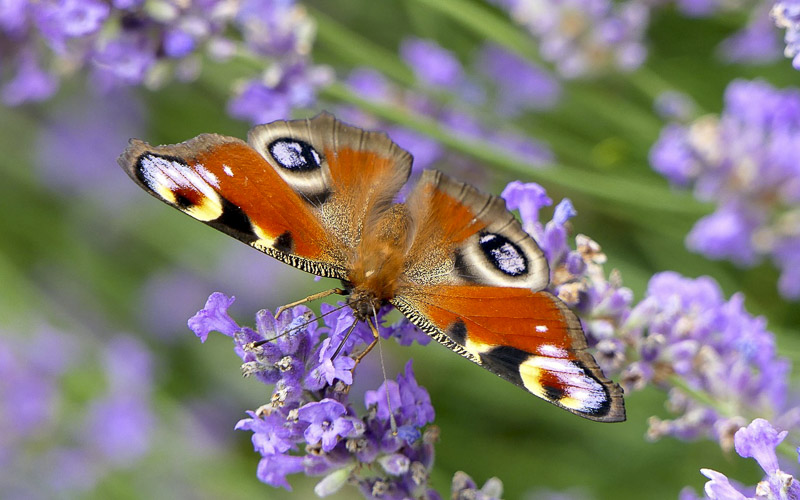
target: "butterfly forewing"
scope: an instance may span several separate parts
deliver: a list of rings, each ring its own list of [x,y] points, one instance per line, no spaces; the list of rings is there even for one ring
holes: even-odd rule
[[[132,140],[119,162],[132,178],[150,194],[187,214],[237,238],[283,261],[319,275],[340,278],[346,277],[342,263],[345,257],[341,245],[314,215],[308,203],[287,185],[262,156],[244,142],[235,138],[211,134],[205,134],[180,144],[164,146],[152,146],[142,141]]]
[[[329,232],[336,234],[346,248],[352,249],[361,241],[365,227],[370,227],[381,214],[386,211],[397,193],[407,180],[411,170],[411,156],[395,144],[383,133],[366,131],[342,123],[329,114],[323,113],[311,120],[281,121],[255,127],[249,132],[248,141],[252,147],[261,153],[284,180],[312,204],[316,215]],[[317,164],[320,168],[307,168]]]

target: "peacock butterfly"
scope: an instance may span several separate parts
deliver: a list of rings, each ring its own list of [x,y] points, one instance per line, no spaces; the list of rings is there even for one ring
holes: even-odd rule
[[[358,321],[366,321],[376,335],[375,313],[382,305],[391,304],[428,335],[460,355],[557,406],[591,420],[611,422],[625,420],[623,389],[606,378],[590,353],[579,321],[563,302],[545,290],[549,282],[548,264],[541,250],[506,207],[504,201],[434,170],[425,171],[403,203],[395,203],[395,197],[410,176],[412,157],[382,133],[365,131],[342,123],[326,112],[310,120],[278,121],[252,128],[247,140],[207,133],[177,145],[155,146],[133,139],[118,161],[129,176],[147,192],[187,214],[246,243],[279,260],[313,274],[341,280],[344,288],[316,294],[312,299],[332,293],[344,294]]]

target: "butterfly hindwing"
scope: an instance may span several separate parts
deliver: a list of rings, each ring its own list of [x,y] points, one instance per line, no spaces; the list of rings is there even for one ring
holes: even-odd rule
[[[415,324],[438,341],[497,375],[562,408],[592,420],[607,421],[625,420],[621,388],[606,378],[586,349],[586,342],[578,320],[564,304],[548,292],[520,288],[477,285],[445,285],[434,287],[414,287],[405,289],[391,302]]]
[[[510,212],[501,198],[482,193],[472,186],[454,180],[435,170],[424,171],[419,182],[409,196],[407,204],[415,234],[407,257],[406,274],[409,280],[417,284],[458,284],[471,283],[498,286],[513,286],[540,290],[547,286],[549,279],[548,265],[543,253]]]

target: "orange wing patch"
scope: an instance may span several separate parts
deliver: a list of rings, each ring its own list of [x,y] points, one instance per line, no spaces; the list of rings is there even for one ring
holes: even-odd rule
[[[621,388],[606,378],[586,349],[586,343],[578,320],[564,305],[548,292],[533,292],[527,289],[467,285],[418,287],[402,290],[392,303],[414,323],[443,344],[501,377],[562,408],[592,420],[609,421],[625,420]]]
[[[276,258],[316,274],[339,278],[345,276],[341,267],[341,244],[333,240],[311,211],[312,206],[286,184],[270,164],[256,151],[239,139],[211,134],[203,134],[189,141],[172,146],[152,146],[142,141],[132,140],[119,162],[136,182],[152,195],[205,223],[235,237]]]

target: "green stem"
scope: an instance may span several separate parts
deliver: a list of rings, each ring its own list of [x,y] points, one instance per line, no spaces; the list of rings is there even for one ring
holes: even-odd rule
[[[490,40],[516,54],[537,64],[543,63],[531,37],[517,26],[510,23],[505,17],[498,15],[496,11],[476,2],[461,0],[414,0],[452,19],[468,29],[483,39]]]
[[[708,406],[716,411],[721,415],[725,417],[734,417],[738,416],[731,409],[724,406],[704,392],[693,389],[680,377],[673,375],[668,380],[674,386],[680,389],[692,398],[702,404]],[[797,449],[785,440],[777,446],[776,450],[783,455],[789,458],[796,459],[797,455]]]
[[[416,86],[416,80],[412,71],[394,52],[388,50],[347,28],[317,9],[307,7],[308,12],[315,18],[317,26],[317,36],[316,45],[324,47],[347,60],[353,61],[357,65],[366,64],[376,69],[388,77],[401,84],[411,87]]]
[[[722,415],[728,417],[732,417],[734,416],[729,408],[723,406],[706,393],[695,389],[689,386],[687,382],[682,378],[676,375],[668,377],[670,384],[676,387],[698,402],[715,410]]]
[[[519,177],[524,180],[533,180],[615,204],[626,204],[633,208],[696,216],[707,212],[704,205],[692,199],[690,195],[670,192],[662,188],[629,179],[558,164],[557,168],[535,168],[491,143],[474,137],[463,138],[429,118],[411,114],[402,108],[372,101],[361,98],[341,84],[336,83],[323,90],[322,94],[329,98],[355,105],[379,117],[429,136],[454,150],[466,154],[499,170]],[[637,213],[634,218],[640,219],[642,215]]]

